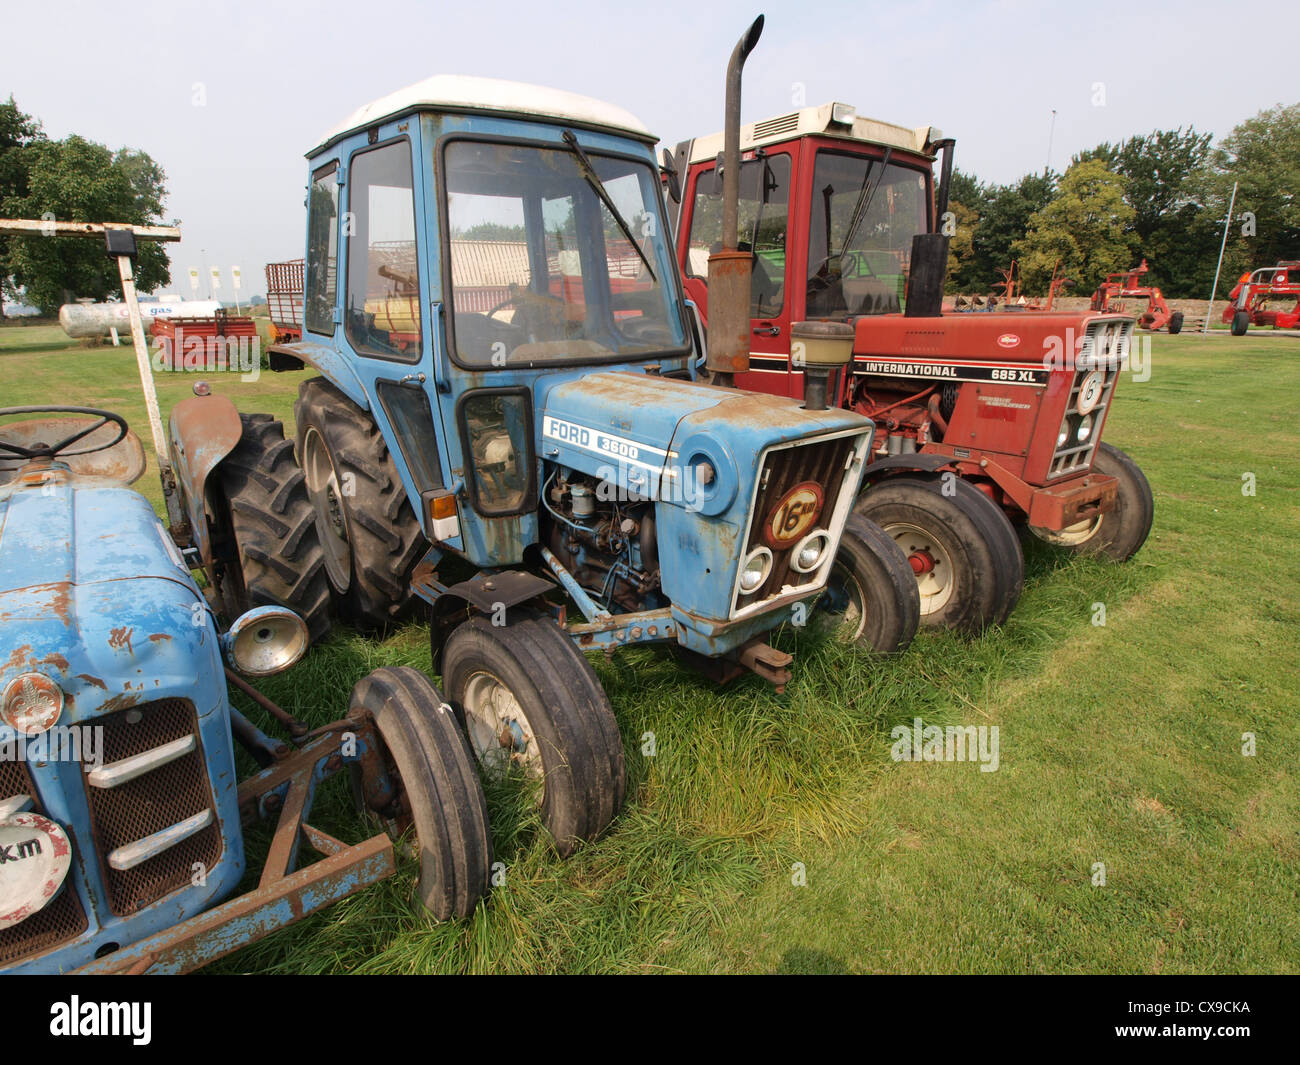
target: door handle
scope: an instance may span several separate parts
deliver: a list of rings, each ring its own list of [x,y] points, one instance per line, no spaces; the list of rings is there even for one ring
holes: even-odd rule
[[[753,335],[775,337],[780,334],[780,327],[776,325],[772,325],[765,327],[753,327],[751,331]]]

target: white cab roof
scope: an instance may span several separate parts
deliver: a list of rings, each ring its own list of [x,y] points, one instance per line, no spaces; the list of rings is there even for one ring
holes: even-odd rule
[[[327,134],[309,156],[350,133],[420,109],[459,112],[487,111],[520,116],[555,119],[581,126],[607,129],[653,143],[656,139],[640,120],[626,110],[603,101],[566,91],[492,78],[454,75],[437,75],[388,95],[357,110]]]
[[[834,109],[839,105],[828,103],[818,106],[811,106],[743,126],[740,130],[740,147],[742,151],[811,134],[869,143],[927,155],[932,154],[931,145],[943,135],[931,126],[909,128],[853,114],[852,123],[834,121]],[[690,164],[716,159],[723,149],[723,133],[698,138],[692,143]]]

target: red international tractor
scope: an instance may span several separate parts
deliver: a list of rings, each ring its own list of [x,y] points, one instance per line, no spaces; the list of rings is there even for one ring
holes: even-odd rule
[[[1244,336],[1251,324],[1290,330],[1300,324],[1300,261],[1282,261],[1275,266],[1244,273],[1231,291],[1228,304],[1222,313],[1221,320],[1231,325],[1232,336]]]
[[[836,103],[802,109],[743,127],[739,172],[742,245],[752,256],[748,366],[737,378],[741,387],[797,397],[804,394],[801,349],[791,336],[791,323],[818,319],[852,331],[854,354],[850,372],[835,375],[833,399],[876,420],[876,445],[857,510],[885,527],[907,554],[920,587],[924,622],[971,632],[1006,618],[1023,584],[1023,560],[1013,523],[1071,552],[1128,560],[1143,544],[1151,527],[1154,500],[1139,466],[1100,438],[1120,371],[1127,359],[1135,323],[1129,316],[1092,312],[942,314],[941,308],[948,239],[944,234],[953,143],[931,127],[911,129],[859,117],[851,106]],[[683,142],[663,155],[666,186],[675,208],[675,242],[687,296],[708,315],[707,259],[719,244],[721,134]],[[942,176],[936,200],[932,169],[942,154]]]
[[[1182,329],[1184,318],[1183,312],[1171,310],[1158,287],[1142,284],[1143,276],[1150,270],[1144,258],[1139,266],[1125,273],[1110,274],[1094,293],[1090,306],[1092,310],[1110,313],[1125,313],[1124,299],[1146,300],[1149,306],[1138,318],[1138,326],[1144,330],[1155,331],[1166,328],[1171,335],[1178,334]]]

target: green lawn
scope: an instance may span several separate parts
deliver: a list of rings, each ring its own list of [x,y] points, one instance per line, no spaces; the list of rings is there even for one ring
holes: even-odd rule
[[[1066,560],[1039,544],[1028,547],[1026,594],[1007,627],[978,641],[924,635],[900,659],[872,667],[842,649],[785,632],[778,641],[799,653],[797,678],[783,697],[752,680],[719,691],[651,650],[595,662],[623,727],[630,775],[628,804],[608,835],[566,862],[555,858],[531,813],[507,795],[491,795],[496,848],[506,881],[469,922],[436,926],[411,903],[412,869],[212,967],[222,972],[311,971],[1255,972],[1300,971],[1300,793],[1294,771],[1300,746],[1300,560],[1300,341],[1286,337],[1159,336],[1150,381],[1122,380],[1106,436],[1140,461],[1156,492],[1156,523],[1146,548],[1127,566]],[[6,405],[54,401],[116,408],[148,436],[129,349],[85,348],[41,327],[0,329],[0,380]],[[352,682],[379,664],[429,665],[427,629],[415,624],[380,643],[341,633],[266,690],[296,713],[319,723],[341,714]],[[972,763],[893,763],[889,729],[919,716],[927,723],[999,726],[1000,769],[984,774]],[[210,377],[245,410],[268,410],[288,419],[300,374],[264,375],[255,383]],[[355,840],[363,830],[340,787],[325,795],[318,822]],[[158,378],[164,411],[189,390],[190,378],[168,373]],[[654,732],[656,756],[641,755],[641,736]],[[1242,755],[1245,732],[1255,734],[1256,754]],[[147,477],[137,485],[159,503],[156,484]],[[1243,475],[1254,474],[1255,495],[1242,495]]]

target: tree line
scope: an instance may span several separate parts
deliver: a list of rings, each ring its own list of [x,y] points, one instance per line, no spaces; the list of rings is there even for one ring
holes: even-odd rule
[[[1215,146],[1210,135],[1191,128],[1155,131],[1077,153],[1063,173],[1031,173],[1007,185],[987,183],[954,168],[950,197],[956,227],[951,240],[948,292],[990,293],[1014,259],[1027,293],[1045,294],[1055,268],[1074,281],[1073,294],[1090,295],[1107,274],[1126,271],[1145,258],[1151,268],[1145,283],[1159,285],[1168,297],[1208,298],[1235,181],[1238,186],[1230,220],[1219,295],[1244,271],[1300,256],[1300,104],[1266,110],[1239,124]]]
[[[136,225],[160,225],[167,190],[164,170],[143,151],[127,148],[116,150],[73,134],[61,140],[48,139],[38,119],[21,111],[12,97],[0,105],[0,217],[95,222],[113,221]],[[0,318],[4,300],[21,298],[48,314],[55,312],[60,304],[85,296],[100,302],[111,295],[121,296],[117,265],[95,241],[46,239],[42,237],[0,237]],[[167,254],[158,244],[141,242],[135,268],[138,288],[147,293],[171,282]]]

